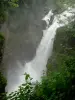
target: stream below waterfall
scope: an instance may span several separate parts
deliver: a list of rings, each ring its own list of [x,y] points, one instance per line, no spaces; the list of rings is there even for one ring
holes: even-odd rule
[[[8,85],[7,83],[6,91],[10,92],[15,91],[18,87],[20,85],[24,82],[24,75],[23,75],[25,72],[29,74],[31,74],[29,75],[33,78],[33,82],[37,80],[40,81],[41,79],[42,74],[43,76],[43,70],[46,71],[46,65],[49,57],[51,56],[52,52],[53,44],[56,33],[57,28],[58,28],[65,25],[65,24],[69,24],[68,23],[67,17],[71,17],[73,14],[69,12],[73,9],[68,9],[70,10],[65,11],[61,14],[57,15],[55,15],[51,25],[49,26],[48,20],[49,22],[51,17],[53,14],[51,9],[49,12],[43,19],[44,20],[47,22],[47,26],[45,30],[43,30],[43,35],[40,43],[36,51],[36,54],[34,58],[29,62],[25,62],[24,66],[23,64],[22,66],[19,61],[18,63],[17,61],[18,69],[14,70],[16,69],[11,69],[11,70],[9,69],[7,73],[8,73],[7,75],[7,79]],[[63,23],[60,23],[59,19],[63,21]],[[65,15],[66,13],[66,17]],[[13,71],[13,75],[12,73]]]

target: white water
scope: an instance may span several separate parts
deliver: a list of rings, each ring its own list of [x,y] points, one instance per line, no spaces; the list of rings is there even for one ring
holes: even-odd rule
[[[56,33],[56,30],[58,26],[57,23],[54,22],[53,26],[52,24],[51,27],[44,31],[45,32],[43,37],[42,38],[42,39],[38,48],[36,52],[36,56],[35,57],[31,62],[27,63],[26,63],[25,67],[25,71],[30,74],[33,79],[33,81],[40,80],[40,76],[42,75],[43,70],[46,70],[46,66],[48,58],[51,54],[53,45],[54,38]]]
[[[8,79],[8,84],[7,88],[8,92],[10,92],[16,90],[19,85],[24,81],[24,77],[22,73],[26,72],[26,73],[30,74],[30,75],[33,79],[33,81],[37,81],[36,80],[40,81],[41,77],[43,73],[43,69],[44,70],[46,71],[46,67],[47,61],[52,52],[54,38],[55,38],[57,28],[61,26],[64,26],[66,24],[68,24],[68,21],[66,20],[68,16],[70,18],[73,14],[68,11],[70,10],[66,11],[60,15],[57,15],[55,16],[52,24],[48,29],[44,30],[43,31],[43,36],[39,45],[37,49],[36,54],[34,58],[31,62],[26,63],[25,66],[21,67],[23,66],[19,65],[20,67],[21,68],[22,68],[19,73],[20,73],[19,75],[19,79],[17,84],[16,85],[17,80],[16,78],[15,84],[12,84],[12,87],[9,88],[10,81],[13,80],[8,78],[11,76],[8,76],[8,77],[7,81]],[[49,17],[53,15],[52,14],[51,10],[47,16],[46,14],[45,20],[51,18]],[[63,21],[63,23],[59,23],[58,16],[59,18],[59,19]],[[63,16],[66,14],[67,17]],[[65,24],[64,23],[65,21]]]
[[[46,67],[47,61],[49,57],[50,56],[51,56],[53,45],[54,40],[56,33],[57,28],[61,26],[65,26],[63,25],[68,24],[67,17],[71,18],[70,17],[74,14],[69,13],[69,11],[66,11],[60,15],[59,16],[60,16],[60,20],[61,20],[64,22],[60,24],[58,18],[58,16],[56,16],[55,17],[52,25],[47,29],[43,31],[43,36],[38,48],[36,52],[36,56],[35,57],[31,62],[27,63],[26,62],[25,68],[25,72],[29,73],[33,79],[33,81],[40,80],[41,75],[43,74],[43,70],[47,71],[46,70]],[[48,15],[44,16],[46,17],[42,19],[45,20],[46,20],[48,26],[48,20],[49,22],[52,15],[53,15],[52,11],[49,11]],[[66,13],[66,17],[64,16]]]

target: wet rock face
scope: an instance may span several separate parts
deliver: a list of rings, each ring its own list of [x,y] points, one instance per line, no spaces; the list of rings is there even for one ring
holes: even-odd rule
[[[42,30],[45,30],[47,26],[47,24],[45,20],[42,20]]]
[[[36,48],[37,49],[40,42],[43,34],[42,31],[41,21],[42,17],[42,9],[41,12],[36,11],[36,13],[33,11],[32,13],[30,9],[24,9],[22,10],[18,9],[17,12],[16,10],[12,16],[10,14],[9,18],[9,22],[6,24],[9,24],[5,26],[6,28],[6,30],[5,30],[7,33],[6,38],[9,38],[7,39],[6,40],[6,46],[4,51],[3,64],[3,68],[5,68],[4,73],[7,74],[8,69],[9,70],[10,68],[11,70],[14,69],[12,70],[18,69],[17,61],[19,62],[23,65],[25,64],[25,60],[27,62],[32,60],[35,56],[36,52]],[[13,75],[14,70],[12,73]],[[6,74],[6,78],[7,78],[7,75]],[[4,31],[4,26],[3,29]]]
[[[25,61],[28,62],[32,60],[35,56],[36,52],[36,48],[37,49],[40,42],[43,34],[42,30],[46,29],[47,25],[47,24],[44,20],[43,22],[41,21],[42,19],[45,15],[44,9],[44,5],[40,4],[41,1],[39,0],[40,1],[34,0],[34,2],[31,7],[32,8],[18,8],[14,11],[10,13],[13,13],[9,15],[8,21],[6,26],[6,30],[4,30],[4,26],[3,29],[3,31],[7,32],[6,37],[7,38],[6,43],[5,52],[4,50],[3,66],[5,68],[4,72],[6,76],[6,78],[9,77],[10,79],[12,75],[15,82],[17,78],[14,79],[14,76],[17,76],[13,74],[17,72],[16,71],[20,74],[21,74],[21,69],[23,69],[23,66],[21,65],[25,65]],[[17,62],[19,62],[21,66],[18,66]],[[38,2],[38,4],[35,2],[36,1]],[[12,84],[14,83],[12,82],[11,82]],[[19,76],[18,74],[17,77]],[[49,12],[49,9],[48,10]]]
[[[45,20],[44,18],[42,21],[42,30],[45,30],[50,27],[50,24],[51,26],[54,19],[54,15],[53,13],[50,17],[49,15],[49,18]]]
[[[45,10],[46,8],[48,12],[49,10],[47,6],[50,3],[48,2],[43,2],[43,0],[42,1],[40,0],[36,1],[38,0],[33,0],[32,6],[31,8],[21,7],[23,8],[18,8],[12,11],[10,15],[9,15],[7,28],[6,31],[8,28],[8,33],[7,31],[8,36],[5,36],[9,38],[8,39],[5,50],[5,61],[9,62],[10,64],[9,60],[6,60],[10,58],[11,60],[15,58],[16,59],[22,61],[30,61],[34,57],[36,52],[36,48],[37,48],[39,44],[43,34],[42,31],[42,30],[46,29],[47,25],[48,24],[44,21],[41,22],[42,18],[47,14],[45,14]],[[51,1],[50,4],[51,5],[52,5]],[[32,1],[27,0],[30,2]],[[44,7],[46,6],[47,8]],[[49,1],[51,0],[47,0]],[[4,28],[3,29],[4,31]]]

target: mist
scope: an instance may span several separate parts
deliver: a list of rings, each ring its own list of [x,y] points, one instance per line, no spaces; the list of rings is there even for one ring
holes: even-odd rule
[[[16,84],[17,84],[19,79],[19,75],[23,74],[22,71],[23,73],[23,69],[22,67],[25,63],[30,61],[34,58],[36,53],[36,49],[37,49],[43,35],[43,32],[42,19],[49,11],[51,9],[55,9],[56,5],[55,5],[53,0],[49,0],[45,1],[41,0],[34,0],[29,4],[24,4],[23,6],[21,5],[20,7],[12,9],[10,9],[9,14],[9,16],[7,22],[3,25],[1,30],[2,30],[5,36],[6,41],[5,42],[5,47],[3,61],[2,66],[4,70],[4,74],[7,80],[7,83],[9,86],[10,89],[12,85],[13,83],[14,84],[17,78],[17,80]],[[12,80],[11,82],[12,84],[10,84],[9,83],[10,80]],[[8,76],[10,76],[9,78],[8,80]]]
[[[5,34],[6,42],[5,47],[4,58],[3,62],[5,66],[5,67],[9,65],[9,63],[13,66],[15,65],[13,65],[16,61],[16,60],[20,61],[22,64],[26,61],[30,61],[35,56],[36,48],[37,48],[39,43],[41,39],[43,34],[42,29],[42,21],[41,19],[48,13],[49,9],[50,9],[55,7],[54,2],[53,0],[48,0],[45,2],[44,2],[45,0],[33,0],[31,4],[26,4],[20,7],[16,8],[10,10],[9,15],[7,22],[3,25],[2,29]]]

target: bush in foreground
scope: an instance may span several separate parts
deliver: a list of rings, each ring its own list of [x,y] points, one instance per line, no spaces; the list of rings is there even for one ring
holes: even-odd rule
[[[72,59],[69,59],[65,61],[64,60],[65,66],[63,66],[59,72],[52,72],[47,75],[49,76],[44,76],[42,77],[42,81],[39,83],[38,81],[34,86],[31,82],[31,79],[29,75],[27,73],[25,77],[26,83],[21,85],[18,90],[19,91],[16,91],[10,94],[9,95],[7,99],[8,100],[75,100],[75,60],[74,58],[70,58]]]

